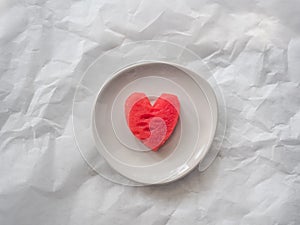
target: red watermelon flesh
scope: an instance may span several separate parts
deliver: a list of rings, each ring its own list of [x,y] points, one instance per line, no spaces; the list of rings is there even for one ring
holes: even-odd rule
[[[156,101],[152,106],[149,99],[144,93],[134,93],[128,97],[125,104],[125,112],[127,123],[130,129],[134,136],[140,140],[148,147],[154,151],[157,151],[167,140],[171,135],[176,126],[179,117],[180,111],[180,104],[177,96],[170,94],[162,94]]]

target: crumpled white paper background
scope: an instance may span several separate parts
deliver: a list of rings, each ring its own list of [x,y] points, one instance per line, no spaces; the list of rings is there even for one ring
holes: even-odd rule
[[[1,1],[0,8],[0,170],[0,225],[121,224],[167,225],[183,224],[251,225],[255,224],[300,225],[300,122],[300,1],[261,0],[255,1],[231,0],[198,1],[194,0],[170,1],[147,0],[137,1],[92,1],[25,0],[21,1]],[[94,59],[108,50],[128,42],[148,39],[165,40],[182,45],[196,52],[210,67],[222,89],[227,102],[228,128],[221,152],[211,167],[203,173],[195,171],[180,181],[162,186],[133,188],[114,184],[96,175],[82,159],[74,143],[71,120],[71,108],[75,87],[83,72]]]

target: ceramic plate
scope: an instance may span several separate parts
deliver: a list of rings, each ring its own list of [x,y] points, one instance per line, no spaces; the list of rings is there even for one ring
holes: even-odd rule
[[[92,110],[92,131],[97,149],[111,167],[119,173],[133,181],[144,184],[158,184],[167,183],[178,179],[185,175],[198,165],[205,156],[209,149],[213,140],[217,126],[218,114],[217,101],[213,90],[207,81],[201,77],[201,74],[197,74],[182,66],[171,63],[150,61],[152,62],[147,62],[137,63],[126,67],[114,74],[99,87],[99,91]],[[156,152],[149,150],[138,140],[133,136],[127,125],[124,110],[125,101],[129,95],[135,92],[142,92],[149,96],[153,101],[163,93],[175,94],[178,98],[180,102],[180,118],[176,127],[173,133],[165,144]],[[90,73],[97,73],[93,70],[89,70]],[[91,74],[88,76],[95,76],[98,74]]]

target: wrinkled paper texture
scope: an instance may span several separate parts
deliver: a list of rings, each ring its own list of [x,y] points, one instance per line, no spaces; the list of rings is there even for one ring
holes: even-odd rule
[[[0,190],[0,224],[4,225],[129,224],[157,225],[161,224],[246,225],[260,224],[269,225],[296,225],[300,224],[300,60],[300,1],[260,0],[256,1],[230,0],[198,1],[194,0],[180,1],[138,0],[130,1],[80,1],[38,0],[2,1],[0,5]],[[150,187],[128,187],[112,183],[100,177],[91,170],[77,151],[72,131],[71,110],[75,88],[84,70],[100,55],[113,48],[129,42],[149,39],[162,40],[177,43],[194,51],[209,65],[223,92],[227,104],[228,126],[222,149],[213,164],[203,174],[196,170],[186,177],[172,184]]]

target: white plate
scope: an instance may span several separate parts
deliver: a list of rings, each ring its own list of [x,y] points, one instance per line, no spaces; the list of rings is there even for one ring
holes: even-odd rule
[[[103,156],[110,166],[124,176],[139,183],[148,184],[158,184],[170,182],[178,179],[185,175],[198,165],[210,148],[217,126],[217,117],[218,111],[216,98],[213,90],[205,79],[186,68],[175,64],[160,62],[142,62],[144,63],[135,64],[123,69],[115,74],[102,85],[93,108],[92,119],[92,128],[95,142],[99,153]],[[124,109],[125,100],[132,92],[143,92],[149,96],[159,96],[163,93],[170,93],[178,96],[181,106],[180,118],[179,123],[174,132],[166,143],[158,152],[148,151],[131,133],[126,124]]]

